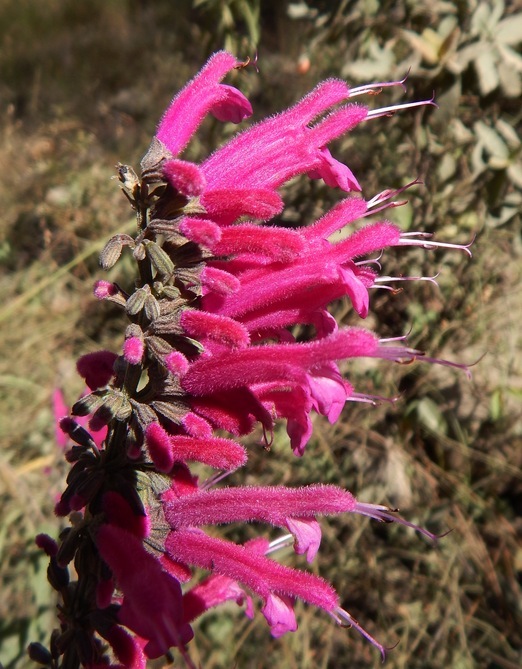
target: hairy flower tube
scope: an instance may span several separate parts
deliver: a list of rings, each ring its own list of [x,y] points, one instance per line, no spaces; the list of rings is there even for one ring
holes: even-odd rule
[[[72,519],[57,543],[41,534],[37,544],[50,555],[49,580],[60,594],[59,623],[48,651],[33,643],[31,656],[47,657],[52,667],[145,667],[146,661],[177,650],[192,667],[186,647],[194,634],[191,623],[205,611],[233,600],[252,617],[258,604],[275,638],[298,627],[293,605],[297,598],[328,613],[337,624],[353,626],[384,654],[384,649],[342,608],[334,587],[313,573],[282,564],[273,557],[279,547],[290,545],[310,563],[320,549],[320,516],[353,513],[407,525],[435,538],[383,506],[360,502],[348,491],[332,485],[235,487],[230,472],[248,465],[248,449],[237,440],[259,426],[268,443],[278,420],[285,423],[293,452],[302,457],[312,434],[312,411],[335,423],[348,400],[374,401],[357,390],[340,372],[338,362],[361,357],[397,361],[423,360],[445,364],[408,347],[401,338],[386,341],[360,327],[339,327],[328,305],[345,297],[362,319],[369,313],[371,288],[394,279],[379,276],[380,263],[372,260],[390,246],[438,246],[426,234],[405,234],[387,219],[365,224],[364,219],[396,205],[400,191],[384,191],[368,201],[360,196],[361,186],[351,170],[331,154],[328,144],[365,121],[432,101],[425,101],[371,110],[351,99],[404,82],[381,83],[352,89],[343,81],[327,79],[288,110],[246,128],[198,165],[179,157],[208,112],[219,120],[239,123],[253,112],[249,102],[236,88],[220,83],[228,72],[245,66],[229,53],[219,51],[174,98],[161,121],[138,176],[130,166],[118,165],[121,187],[136,214],[136,236],[118,234],[108,242],[100,257],[103,269],[111,269],[126,247],[137,265],[137,278],[131,289],[102,279],[94,287],[95,298],[119,304],[127,320],[119,353],[100,351],[80,357],[77,368],[88,388],[59,426],[75,445],[65,454],[71,468],[55,513]],[[348,194],[318,220],[294,229],[281,226],[282,185],[302,174]],[[283,534],[272,542],[263,536],[240,545],[207,532],[210,526],[253,521],[279,528]],[[194,462],[217,470],[206,481],[199,481],[191,469]],[[333,234],[360,221],[364,223],[334,242]],[[296,326],[307,326],[308,340],[296,339]],[[205,580],[194,582],[194,570],[209,572]],[[68,574],[72,562],[76,576]]]

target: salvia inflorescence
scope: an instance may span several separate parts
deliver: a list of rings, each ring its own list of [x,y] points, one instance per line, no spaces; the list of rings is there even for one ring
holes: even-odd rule
[[[357,357],[454,364],[429,358],[406,345],[403,337],[385,341],[364,328],[339,326],[327,306],[340,298],[348,298],[361,319],[368,315],[370,289],[394,279],[379,276],[381,251],[394,245],[434,248],[439,244],[423,233],[404,233],[387,219],[365,223],[339,241],[330,241],[335,232],[396,205],[402,191],[386,190],[365,201],[354,173],[330,153],[328,144],[365,121],[403,109],[432,104],[430,100],[371,110],[351,99],[403,84],[402,80],[351,88],[342,80],[326,79],[291,108],[245,129],[199,164],[178,157],[208,112],[221,121],[241,123],[253,110],[239,89],[220,83],[227,73],[244,65],[228,52],[218,52],[173,99],[144,158],[139,176],[130,166],[118,165],[119,183],[136,215],[137,235],[118,234],[108,242],[100,257],[103,269],[111,269],[123,252],[132,254],[138,272],[131,291],[105,279],[95,283],[94,297],[118,304],[127,320],[121,352],[100,351],[83,356],[76,365],[88,388],[59,426],[69,443],[67,486],[56,505],[56,513],[71,520],[57,542],[43,534],[36,541],[49,557],[48,579],[59,595],[58,625],[47,648],[35,643],[28,649],[33,660],[54,668],[145,667],[147,659],[178,652],[187,666],[193,666],[186,648],[193,636],[192,622],[204,612],[232,599],[252,618],[258,605],[275,638],[298,628],[293,606],[297,598],[326,612],[337,624],[354,627],[384,654],[385,649],[342,607],[333,586],[312,572],[283,565],[275,558],[280,547],[291,546],[311,563],[320,547],[319,515],[357,513],[382,522],[400,522],[434,538],[384,506],[361,502],[343,488],[319,483],[303,487],[233,485],[227,475],[248,463],[247,449],[237,440],[257,427],[269,443],[277,421],[284,421],[294,455],[302,456],[312,434],[312,411],[335,423],[348,400],[373,402],[375,398],[358,392],[340,372],[337,362]],[[318,220],[292,229],[279,224],[284,203],[279,189],[296,175],[306,175],[348,194]],[[251,521],[266,523],[281,531],[274,542],[262,537],[240,544],[220,538],[208,526]],[[203,481],[190,470],[196,462],[216,471]],[[309,338],[294,337],[297,325]],[[207,575],[194,584],[194,571]]]

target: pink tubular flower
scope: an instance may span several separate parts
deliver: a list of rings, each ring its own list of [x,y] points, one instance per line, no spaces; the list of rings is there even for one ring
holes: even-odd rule
[[[87,385],[92,391],[103,386],[107,385],[114,373],[113,366],[117,356],[113,353],[109,351],[99,351],[82,356],[77,362],[77,369],[79,374],[84,378]]]
[[[298,597],[311,604],[329,611],[334,611],[338,605],[338,598],[333,588],[323,580],[308,572],[292,569],[266,557],[252,552],[243,546],[208,536],[202,532],[195,530],[182,530],[170,534],[166,541],[165,548],[175,559],[227,576],[245,585],[265,601],[274,593],[287,594],[291,596]]]
[[[62,391],[58,388],[55,388],[52,395],[52,401],[55,426],[55,437],[57,445],[61,448],[65,448],[68,443],[68,440],[67,436],[59,426],[60,420],[68,415],[69,409],[65,402]]]
[[[232,579],[228,577],[219,575],[212,575],[194,587],[185,594],[183,600],[184,618],[188,624],[205,612],[227,601],[234,601],[240,606],[246,602],[247,604],[247,614],[253,615],[251,598],[246,595],[244,589]]]
[[[161,569],[159,562],[145,550],[141,541],[125,530],[105,523],[99,530],[96,539],[97,546],[104,561],[108,564],[124,597],[118,616],[120,622],[143,638],[149,640],[144,649],[148,657],[160,657],[169,647],[185,645],[193,636],[191,628],[182,622],[182,596],[180,584],[171,576]]]
[[[280,564],[271,554],[289,544],[310,563],[319,550],[321,539],[320,516],[353,513],[410,527],[434,541],[436,536],[402,518],[386,506],[360,502],[344,488],[319,483],[299,488],[267,485],[234,486],[232,471],[247,465],[247,448],[237,441],[260,424],[266,444],[273,438],[276,420],[284,420],[293,452],[301,457],[312,434],[313,411],[335,423],[348,400],[375,402],[375,397],[358,393],[338,368],[339,362],[364,357],[399,362],[421,360],[456,367],[464,366],[427,357],[406,345],[403,337],[386,340],[361,327],[340,327],[328,309],[334,300],[347,299],[362,319],[370,312],[370,290],[394,277],[379,277],[381,255],[388,247],[417,246],[428,249],[446,246],[421,233],[404,233],[387,219],[366,223],[365,218],[402,203],[392,201],[411,185],[364,200],[356,175],[330,152],[330,143],[365,121],[410,107],[433,104],[431,100],[370,110],[352,98],[404,82],[389,82],[352,89],[343,81],[328,78],[288,110],[254,124],[228,141],[199,165],[179,157],[208,112],[220,120],[239,123],[253,112],[249,102],[236,88],[220,83],[229,72],[245,67],[227,52],[218,52],[174,98],[162,119],[138,176],[130,166],[118,165],[121,186],[136,213],[138,234],[113,236],[99,258],[104,269],[112,268],[125,248],[138,264],[135,288],[129,295],[115,283],[97,281],[94,296],[120,305],[127,319],[121,356],[105,351],[80,357],[78,370],[92,392],[80,398],[66,418],[61,394],[53,397],[62,432],[76,443],[65,455],[71,467],[56,513],[62,516],[74,511],[74,522],[58,544],[40,536],[37,543],[50,556],[49,579],[61,596],[60,629],[55,632],[53,666],[61,666],[58,655],[67,652],[73,666],[145,667],[146,658],[157,658],[174,647],[192,667],[185,645],[192,639],[191,623],[204,612],[229,600],[246,606],[246,615],[253,617],[255,596],[274,638],[298,628],[293,604],[297,598],[326,612],[337,624],[354,627],[384,654],[384,648],[341,607],[334,587],[312,572]],[[279,187],[298,175],[321,180],[344,196],[316,221],[291,230],[278,217],[285,205]],[[271,543],[264,536],[241,545],[207,534],[207,526],[247,522],[265,523],[284,532]],[[190,468],[193,461],[217,471],[201,484]],[[73,559],[78,577],[71,585],[67,566]],[[190,582],[197,569],[209,572],[200,582]],[[87,428],[104,428],[96,441]],[[230,487],[217,487],[229,475]]]
[[[137,638],[131,635],[118,625],[114,625],[108,630],[100,633],[110,644],[117,658],[122,664],[114,666],[123,667],[131,667],[134,669],[146,669],[146,657]],[[108,665],[99,665],[105,667]]]
[[[129,337],[125,342],[123,349],[123,354],[125,359],[129,364],[136,365],[140,363],[143,357],[144,347],[143,343],[139,337]]]
[[[288,529],[294,537],[294,548],[298,554],[306,553],[308,562],[312,561],[319,548],[321,533],[316,516],[354,512],[385,522],[396,522],[414,528],[434,540],[434,535],[396,516],[386,507],[357,502],[351,493],[334,486],[316,485],[302,488],[268,487],[240,487],[211,490],[198,490],[182,496],[166,495],[163,506],[166,521],[172,529],[165,542],[166,553],[178,561],[208,569],[226,579],[220,589],[212,588],[212,596],[206,595],[199,603],[198,614],[222,601],[233,598],[241,604],[242,598],[237,599],[237,589],[230,590],[231,582],[245,586],[263,599],[264,605],[262,611],[270,625],[273,636],[279,636],[287,631],[294,631],[297,627],[291,602],[297,598],[323,609],[335,619],[350,615],[340,609],[336,592],[321,579],[304,572],[288,569],[264,556],[269,547],[263,546],[263,553],[255,546],[241,546],[209,537],[198,528],[202,525],[236,522],[260,521]],[[359,630],[383,653],[384,648],[359,626]],[[190,620],[197,614],[191,613]]]
[[[235,57],[225,52],[220,52],[215,54],[197,76],[173,99],[162,120],[158,129],[157,137],[169,150],[174,156],[183,150],[207,113],[210,112],[221,121],[230,121],[237,123],[252,114],[252,108],[249,102],[237,89],[219,83],[224,76],[239,64]]]

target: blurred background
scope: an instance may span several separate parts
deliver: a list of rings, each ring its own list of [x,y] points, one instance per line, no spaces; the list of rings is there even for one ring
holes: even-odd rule
[[[455,370],[427,365],[357,364],[345,369],[358,391],[400,397],[394,405],[349,405],[335,427],[317,419],[315,436],[302,460],[292,456],[282,429],[269,453],[253,447],[250,464],[234,481],[298,484],[319,481],[343,485],[364,501],[399,506],[403,516],[439,534],[454,529],[435,546],[407,528],[367,522],[361,517],[323,520],[324,542],[312,568],[334,584],[347,611],[390,648],[387,668],[517,669],[522,663],[522,336],[521,152],[522,8],[520,2],[481,1],[269,0],[45,0],[0,0],[0,291],[0,446],[0,661],[6,669],[31,667],[24,654],[29,640],[46,640],[55,622],[55,604],[46,583],[46,561],[34,547],[34,534],[44,531],[56,536],[63,523],[52,515],[67,470],[55,439],[51,399],[57,387],[71,404],[83,389],[74,367],[77,356],[101,348],[121,349],[121,313],[92,299],[92,283],[102,275],[96,256],[111,235],[132,227],[132,214],[114,179],[116,162],[138,166],[169,99],[215,50],[226,47],[243,59],[258,54],[258,70],[242,70],[229,78],[252,100],[255,120],[286,107],[326,76],[342,77],[355,84],[401,78],[409,71],[406,93],[385,90],[371,105],[380,106],[436,95],[439,109],[423,108],[366,123],[335,144],[332,152],[358,175],[365,198],[420,177],[425,183],[408,192],[409,204],[391,212],[403,229],[432,231],[440,241],[467,243],[474,237],[473,260],[460,252],[393,250],[382,259],[385,275],[438,275],[439,289],[427,282],[403,284],[402,293],[375,292],[367,325],[385,338],[410,332],[409,343],[433,355],[472,365],[472,380]],[[235,605],[204,616],[190,650],[194,663],[205,668],[364,668],[381,666],[378,652],[353,631],[338,628],[321,612],[298,604],[299,631],[274,641],[262,616],[250,622]],[[284,190],[286,225],[305,224],[315,219],[341,195],[303,177]],[[235,130],[208,119],[185,155],[202,158]],[[358,322],[344,301],[335,306],[337,318],[347,323]],[[222,534],[245,533],[244,528],[229,527]],[[132,270],[123,263],[112,276]]]

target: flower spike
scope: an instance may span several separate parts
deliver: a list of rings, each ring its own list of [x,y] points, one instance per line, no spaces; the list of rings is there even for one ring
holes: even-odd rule
[[[278,438],[277,421],[284,423],[294,455],[302,457],[313,434],[313,413],[337,422],[348,402],[380,403],[399,400],[357,391],[356,379],[346,379],[353,358],[375,358],[404,364],[431,363],[468,371],[465,365],[435,358],[408,346],[404,335],[383,339],[368,329],[338,324],[332,304],[344,299],[363,320],[370,314],[372,289],[415,280],[436,283],[436,277],[382,276],[387,248],[410,246],[469,250],[469,246],[436,241],[423,232],[403,233],[395,223],[367,218],[404,203],[403,194],[420,180],[363,199],[361,182],[341,156],[333,157],[330,144],[367,120],[434,103],[433,99],[369,109],[351,100],[363,94],[382,95],[388,87],[404,87],[405,79],[351,88],[341,79],[324,80],[291,108],[248,127],[198,164],[179,157],[208,112],[221,121],[239,123],[252,114],[251,105],[238,89],[222,82],[227,73],[248,66],[222,50],[175,96],[164,115],[138,175],[130,166],[117,165],[121,187],[136,215],[137,235],[116,234],[101,253],[101,267],[111,270],[125,252],[136,265],[136,277],[128,293],[113,281],[97,280],[93,296],[120,306],[125,320],[119,350],[89,353],[78,360],[77,368],[88,388],[68,413],[59,389],[53,395],[57,440],[70,467],[66,488],[55,505],[56,514],[72,519],[58,542],[39,534],[37,544],[49,557],[48,579],[60,597],[59,620],[49,650],[31,643],[30,655],[57,669],[108,667],[144,669],[148,659],[176,653],[189,668],[195,666],[189,656],[193,620],[226,602],[236,602],[251,619],[258,605],[274,638],[299,628],[294,606],[297,598],[325,612],[339,625],[355,629],[385,656],[385,648],[342,607],[335,587],[305,567],[320,551],[322,517],[350,513],[410,527],[433,541],[440,538],[383,505],[360,502],[344,487],[317,482],[303,487],[261,484],[250,470],[251,485],[238,485],[235,471],[248,465],[247,436],[257,429],[266,450]],[[298,175],[321,180],[343,197],[317,219],[295,227],[284,226],[284,184]],[[271,526],[244,544],[217,537],[222,525],[252,522]],[[280,549],[292,546],[297,556],[294,568],[278,560]],[[282,535],[270,541],[267,536],[274,526]]]

